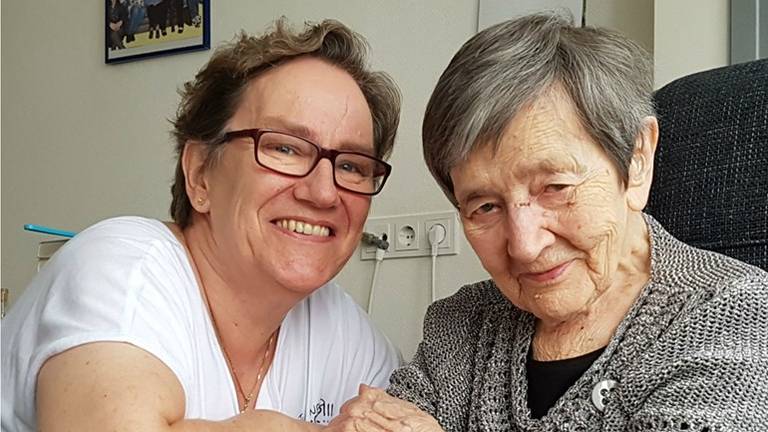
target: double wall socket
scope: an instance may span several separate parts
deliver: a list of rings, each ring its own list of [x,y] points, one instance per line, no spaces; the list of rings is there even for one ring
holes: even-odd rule
[[[389,247],[384,259],[431,256],[431,246],[428,240],[428,232],[433,225],[442,225],[445,229],[446,235],[444,240],[438,245],[438,255],[452,255],[458,253],[458,219],[455,211],[445,211],[441,212],[395,216],[373,217],[369,218],[365,226],[365,230],[389,242]],[[376,247],[364,244],[361,248],[361,260],[375,259]]]

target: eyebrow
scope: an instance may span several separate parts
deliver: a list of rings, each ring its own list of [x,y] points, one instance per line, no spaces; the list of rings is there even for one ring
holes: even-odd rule
[[[587,172],[587,167],[582,164],[574,158],[562,159],[556,159],[546,158],[524,165],[523,172],[527,175],[531,175],[538,171],[543,171],[550,174],[557,174],[568,173],[583,174]]]
[[[277,125],[277,130],[287,132],[307,139],[313,141],[317,141],[317,135],[312,130],[305,126],[288,120],[276,117],[268,117],[263,120],[268,125]],[[269,129],[273,129],[272,127],[268,127]]]
[[[471,190],[466,196],[456,197],[459,204],[464,203],[468,203],[476,199],[490,195],[491,193],[485,189],[481,188]]]
[[[322,147],[323,147],[318,141],[318,137],[316,133],[306,126],[284,119],[276,117],[268,117],[263,120],[268,125],[276,124],[278,130],[290,133],[306,139]],[[351,142],[342,142],[337,150],[346,151],[351,151],[373,156],[375,153],[375,149],[363,143]]]
[[[524,176],[529,177],[539,171],[543,171],[549,174],[560,174],[572,172],[578,175],[582,175],[587,172],[587,167],[574,158],[564,159],[555,159],[547,158],[534,161],[524,166],[521,171]],[[460,197],[456,196],[458,203],[468,203],[476,199],[494,195],[493,191],[481,186],[472,189],[465,195]]]

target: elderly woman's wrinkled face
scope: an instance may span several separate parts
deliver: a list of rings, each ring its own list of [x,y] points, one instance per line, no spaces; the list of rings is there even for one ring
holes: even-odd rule
[[[483,146],[471,153],[469,158],[450,171],[466,235],[487,270],[506,297],[516,306],[546,320],[564,321],[584,311],[594,299],[611,286],[621,257],[628,253],[625,233],[630,207],[627,193],[611,160],[583,129],[569,99],[553,89],[512,118],[497,149],[492,145]]]

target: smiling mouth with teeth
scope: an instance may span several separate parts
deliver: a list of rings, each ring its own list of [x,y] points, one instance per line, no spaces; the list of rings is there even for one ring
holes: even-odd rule
[[[274,223],[279,226],[290,231],[309,236],[327,237],[331,235],[331,231],[330,228],[319,225],[313,225],[309,223],[290,219],[276,220]]]

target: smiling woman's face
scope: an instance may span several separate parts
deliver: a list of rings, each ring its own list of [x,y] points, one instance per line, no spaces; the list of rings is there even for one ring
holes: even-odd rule
[[[569,99],[556,89],[545,94],[524,109],[511,120],[497,149],[492,145],[481,146],[450,172],[467,239],[504,295],[516,306],[548,321],[565,321],[584,311],[615,282],[621,259],[632,252],[626,235],[630,213],[636,210],[611,160],[583,129]]]
[[[227,143],[217,163],[204,171],[198,187],[188,192],[197,211],[209,220],[211,241],[216,247],[216,256],[219,273],[238,276],[252,284],[276,284],[303,296],[322,286],[338,273],[358,244],[371,201],[370,197],[339,189],[335,186],[332,164],[323,158],[307,176],[299,178],[278,174],[258,164],[254,157],[255,141],[243,137]],[[242,102],[226,128],[231,131],[258,128],[265,128],[299,135],[327,149],[355,151],[375,155],[371,114],[362,91],[348,73],[322,60],[306,56],[294,59],[268,71],[252,81],[245,91]],[[205,204],[196,203],[196,197],[202,197]]]

